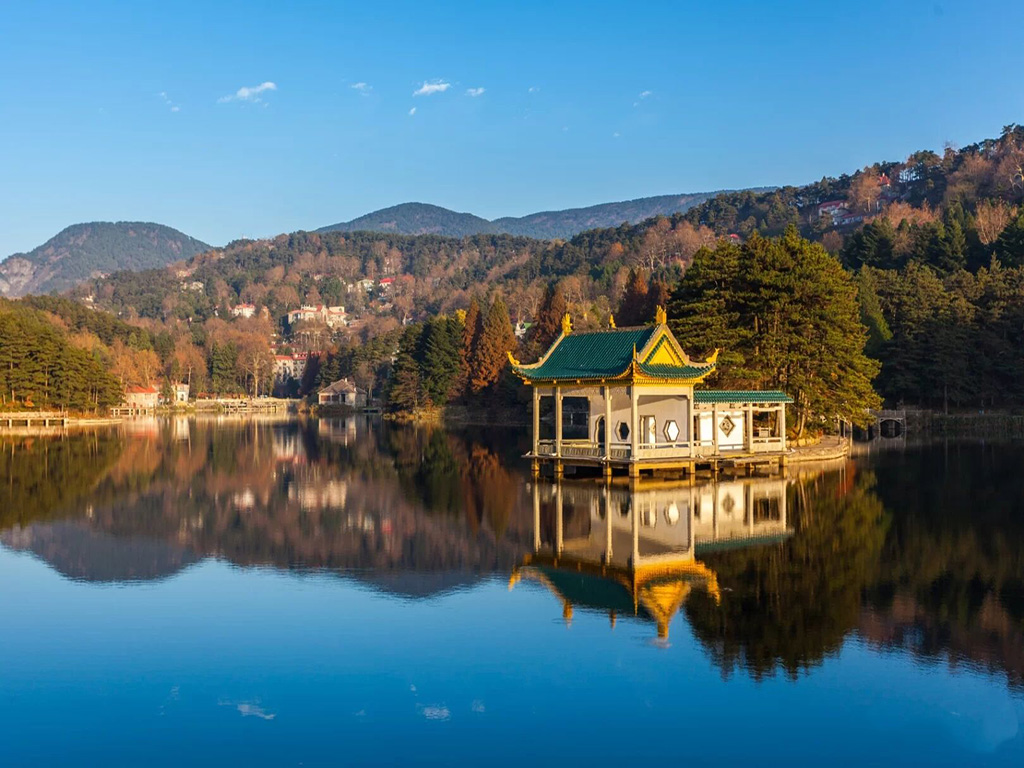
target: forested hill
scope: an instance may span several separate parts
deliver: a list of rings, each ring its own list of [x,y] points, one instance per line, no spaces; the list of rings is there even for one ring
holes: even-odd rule
[[[346,222],[323,227],[318,232],[343,231],[369,231],[411,235],[432,234],[454,237],[462,237],[480,234],[508,234],[540,239],[568,239],[581,232],[597,228],[615,227],[623,223],[636,223],[655,216],[681,213],[721,193],[701,193],[657,196],[571,209],[540,212],[520,217],[503,217],[491,221],[469,213],[460,213],[438,206],[421,203],[406,203],[379,210]]]
[[[211,247],[204,243],[167,226],[141,222],[93,222],[69,226],[42,245],[27,253],[12,254],[0,264],[0,295],[10,297],[64,291],[88,279],[122,270],[141,270],[159,267],[191,257]]]

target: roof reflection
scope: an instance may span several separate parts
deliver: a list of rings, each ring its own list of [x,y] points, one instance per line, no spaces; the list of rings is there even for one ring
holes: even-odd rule
[[[576,609],[607,613],[613,627],[620,614],[655,623],[659,640],[667,640],[670,624],[693,590],[700,590],[719,603],[721,596],[717,574],[698,558],[707,552],[780,542],[793,533],[787,522],[787,481],[782,478],[745,478],[713,481],[699,486],[687,483],[611,484],[561,482],[550,484],[534,482],[531,487],[534,515],[534,550],[511,575],[510,587],[524,579],[540,582],[561,601],[564,620],[570,624]]]

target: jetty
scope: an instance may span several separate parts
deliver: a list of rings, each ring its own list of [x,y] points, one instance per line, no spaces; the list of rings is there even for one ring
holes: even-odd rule
[[[15,412],[0,413],[0,428],[11,429],[17,427],[66,427],[71,420],[67,413],[61,412],[29,411]]]

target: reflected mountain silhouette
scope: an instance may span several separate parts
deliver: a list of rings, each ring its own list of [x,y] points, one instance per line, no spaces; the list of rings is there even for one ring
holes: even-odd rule
[[[651,638],[677,637],[671,622],[684,621],[723,675],[801,675],[855,636],[874,647],[908,653],[928,664],[940,659],[1004,674],[1013,685],[1024,686],[1024,473],[1019,472],[1022,450],[1015,446],[941,445],[862,458],[834,468],[801,471],[784,478],[755,477],[684,483],[644,483],[637,487],[567,480],[557,485],[529,480],[521,436],[507,431],[450,431],[376,423],[362,417],[318,420],[152,419],[113,429],[55,437],[0,438],[0,544],[34,554],[69,579],[129,583],[166,578],[206,558],[354,580],[370,589],[408,599],[428,598],[498,578],[544,585],[565,617],[595,612],[649,626]]]

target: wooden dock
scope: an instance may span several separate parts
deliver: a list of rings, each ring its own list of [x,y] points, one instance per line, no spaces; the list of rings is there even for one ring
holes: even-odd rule
[[[67,427],[69,420],[68,414],[61,412],[25,411],[23,412],[16,412],[0,413],[0,428],[11,429],[18,427]]]

